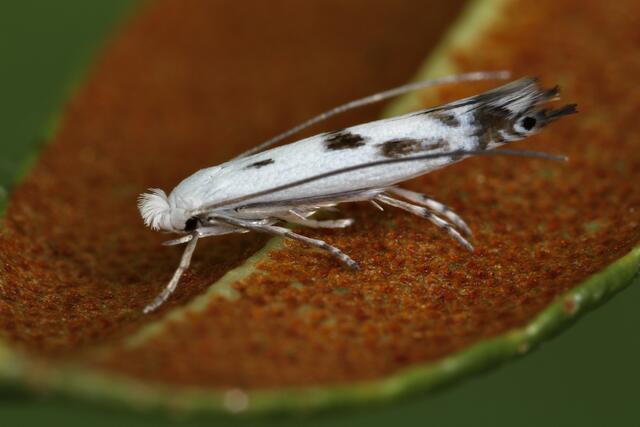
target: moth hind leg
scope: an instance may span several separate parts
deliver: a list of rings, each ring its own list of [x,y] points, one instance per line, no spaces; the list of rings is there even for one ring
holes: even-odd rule
[[[382,203],[399,208],[415,215],[419,216],[428,220],[438,227],[444,230],[455,240],[471,252],[475,249],[472,244],[466,239],[449,223],[430,211],[428,208],[412,204],[401,200],[395,199],[385,194],[382,194],[376,197],[376,200]]]
[[[225,223],[250,230],[297,240],[310,246],[313,246],[325,250],[338,259],[350,268],[355,270],[359,269],[358,264],[341,250],[321,240],[312,238],[298,234],[286,228],[274,225],[267,225],[245,220],[224,216],[215,215],[215,219]]]
[[[467,236],[472,236],[472,231],[471,230],[464,220],[449,207],[426,195],[406,189],[394,187],[387,190],[387,192],[401,197],[409,201],[428,208],[432,212],[437,215],[441,215],[444,217],[457,227]]]
[[[317,220],[312,218],[308,218],[309,214],[308,213],[300,212],[294,209],[290,209],[287,214],[278,216],[278,218],[293,224],[314,228],[329,228],[333,229],[340,228],[345,228],[353,224],[354,220],[350,218],[331,220]]]
[[[293,232],[285,228],[277,227],[273,227],[282,229],[276,233],[283,233],[279,235],[299,241],[311,246],[315,246],[328,252],[342,262],[348,267],[355,270],[359,269],[358,264],[346,254],[336,247],[330,245],[322,240],[310,238]]]

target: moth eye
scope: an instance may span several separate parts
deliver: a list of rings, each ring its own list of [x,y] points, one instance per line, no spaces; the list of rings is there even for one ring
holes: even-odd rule
[[[523,118],[521,124],[524,129],[528,131],[532,130],[535,126],[537,122],[537,121],[534,117],[528,116]]]
[[[195,230],[198,224],[198,218],[194,217],[191,217],[186,221],[184,231],[191,231]]]

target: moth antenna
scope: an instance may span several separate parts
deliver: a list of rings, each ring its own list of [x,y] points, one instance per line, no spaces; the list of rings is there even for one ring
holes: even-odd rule
[[[221,202],[208,205],[196,210],[190,211],[190,214],[196,216],[209,212],[214,209],[232,205],[254,198],[282,191],[332,176],[351,172],[357,170],[389,164],[400,163],[425,160],[444,157],[450,157],[454,158],[462,156],[478,155],[480,156],[501,155],[542,159],[558,161],[567,161],[569,157],[541,152],[526,150],[495,149],[491,150],[457,150],[441,153],[433,153],[416,156],[381,160],[347,167],[309,177],[261,191],[230,199]]]
[[[277,135],[253,148],[242,153],[234,158],[235,159],[247,156],[261,151],[311,126],[343,112],[378,102],[409,92],[430,87],[446,84],[471,81],[492,80],[504,80],[510,78],[511,74],[509,71],[479,71],[443,77],[441,78],[414,82],[384,91],[340,105],[332,109],[322,113],[282,133]]]

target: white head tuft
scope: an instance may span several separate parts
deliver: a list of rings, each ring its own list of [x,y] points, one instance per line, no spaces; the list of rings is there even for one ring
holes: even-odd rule
[[[138,199],[138,208],[146,226],[147,226],[154,230],[158,230],[164,227],[170,214],[171,210],[166,193],[163,190],[155,188],[156,189],[149,189],[149,192],[141,194]]]

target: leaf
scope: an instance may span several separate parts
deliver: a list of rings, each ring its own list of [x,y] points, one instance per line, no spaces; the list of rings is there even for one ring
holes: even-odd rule
[[[364,270],[355,277],[327,257],[294,244],[268,243],[256,236],[232,237],[205,244],[177,295],[156,316],[142,317],[141,309],[165,283],[176,263],[177,252],[157,248],[161,238],[143,230],[134,208],[135,195],[147,186],[169,187],[194,169],[220,161],[276,131],[336,102],[365,94],[364,89],[384,88],[415,67],[424,46],[406,46],[402,61],[395,61],[398,29],[407,40],[424,40],[424,26],[406,26],[407,16],[421,16],[418,2],[400,6],[375,32],[349,41],[323,24],[368,19],[355,7],[335,12],[310,10],[297,13],[327,13],[330,18],[311,23],[300,18],[286,21],[287,28],[250,26],[262,39],[239,35],[235,41],[224,38],[226,17],[215,26],[199,4],[190,26],[169,0],[146,10],[112,43],[86,85],[69,106],[56,138],[12,197],[0,246],[4,260],[1,328],[8,344],[0,348],[0,376],[9,381],[80,399],[195,412],[285,412],[373,402],[429,390],[525,353],[631,282],[639,270],[637,193],[632,178],[640,163],[633,135],[634,96],[615,97],[616,91],[589,72],[607,50],[580,48],[586,37],[560,38],[553,32],[575,33],[614,10],[590,2],[580,14],[561,8],[556,22],[549,23],[544,12],[552,2],[532,6],[522,2],[476,2],[424,71],[439,74],[460,69],[510,68],[520,74],[543,69],[545,79],[560,79],[568,99],[575,99],[588,111],[599,111],[559,125],[528,144],[571,155],[572,163],[562,166],[508,159],[476,159],[410,183],[411,188],[428,189],[469,219],[479,244],[475,255],[467,255],[421,221],[396,212],[373,215],[365,205],[344,208],[359,221],[353,229],[321,235],[363,262]],[[631,45],[628,61],[609,65],[620,76],[635,71]],[[616,31],[599,33],[613,37],[632,25],[623,17],[611,15]],[[322,45],[333,60],[318,64],[302,53],[317,52]],[[438,97],[467,96],[473,88],[443,88]],[[317,96],[299,98],[310,82],[326,84]],[[310,24],[315,38],[292,44],[288,33],[303,34]],[[423,101],[414,96],[396,109]],[[579,69],[564,60],[573,54]],[[273,58],[276,41],[284,47]],[[615,142],[615,153],[604,148]],[[256,5],[256,17],[266,13]]]

